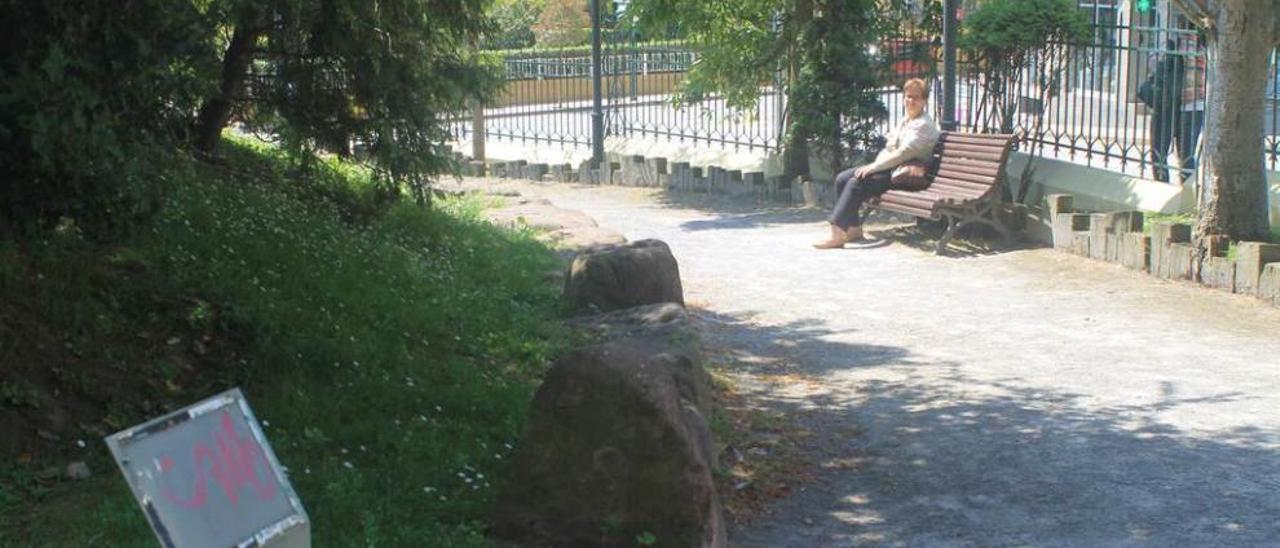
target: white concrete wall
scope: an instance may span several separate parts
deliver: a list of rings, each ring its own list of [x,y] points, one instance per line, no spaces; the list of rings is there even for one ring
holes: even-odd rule
[[[1195,197],[1192,187],[1173,184],[1135,177],[1116,172],[1048,158],[1036,158],[1033,164],[1033,184],[1028,193],[1028,204],[1040,203],[1045,195],[1058,193],[1073,194],[1076,207],[1087,210],[1108,211],[1131,209],[1172,214],[1187,211],[1194,207]],[[1007,169],[1008,175],[1015,188],[1027,166],[1030,157],[1023,153],[1014,153]]]
[[[1075,205],[1082,209],[1105,211],[1132,209],[1164,213],[1180,213],[1192,210],[1196,203],[1192,187],[1139,178],[1111,171],[1048,158],[1035,159],[1034,183],[1028,194],[1028,204],[1040,203],[1046,194],[1065,193],[1075,195]],[[669,162],[685,161],[694,166],[718,166],[729,170],[760,171],[772,176],[781,172],[781,163],[779,157],[764,154],[759,149],[737,149],[694,145],[690,143],[662,142],[645,139],[626,139],[610,137],[606,143],[606,151],[613,158],[635,155],[667,158]],[[486,144],[486,156],[492,160],[522,160],[552,164],[569,162],[576,169],[580,162],[590,157],[590,152],[582,148],[490,140]],[[1280,172],[1269,172],[1270,190],[1270,220],[1273,227],[1280,227]],[[1016,186],[1027,164],[1029,155],[1015,152],[1008,167],[1009,180]],[[832,175],[824,159],[816,157],[811,161],[814,181],[829,182]],[[469,155],[471,150],[469,141],[454,142],[454,149]]]
[[[1034,184],[1028,195],[1028,203],[1040,203],[1044,195],[1056,193],[1073,194],[1076,207],[1089,210],[1108,211],[1131,209],[1164,213],[1180,213],[1195,210],[1196,200],[1193,186],[1172,184],[1129,176],[1115,172],[1051,159],[1040,158],[1035,161]],[[1280,172],[1268,171],[1270,193],[1269,204],[1270,222],[1273,227],[1280,227]],[[1028,155],[1016,152],[1008,167],[1011,180],[1017,181],[1027,163]]]

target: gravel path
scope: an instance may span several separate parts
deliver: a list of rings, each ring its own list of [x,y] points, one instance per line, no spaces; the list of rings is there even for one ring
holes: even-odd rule
[[[770,547],[861,546],[1280,546],[1280,311],[1245,297],[1155,280],[1145,275],[1041,249],[943,259],[898,241],[851,250],[817,252],[808,246],[825,233],[820,212],[698,203],[639,189],[555,186],[536,187],[557,205],[585,212],[630,239],[658,238],[668,242],[680,264],[687,300],[705,309],[712,337],[748,356],[742,378],[783,370],[818,382],[785,385],[746,382],[747,397],[762,406],[788,411],[809,431],[816,480],[730,535],[735,546]]]

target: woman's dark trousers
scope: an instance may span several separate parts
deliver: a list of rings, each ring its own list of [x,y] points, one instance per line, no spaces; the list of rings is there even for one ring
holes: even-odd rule
[[[842,230],[847,230],[851,227],[861,226],[859,211],[866,200],[873,197],[877,197],[889,190],[892,178],[891,171],[884,171],[873,173],[859,180],[855,178],[854,173],[855,169],[849,169],[839,173],[834,179],[835,189],[838,199],[828,220]]]

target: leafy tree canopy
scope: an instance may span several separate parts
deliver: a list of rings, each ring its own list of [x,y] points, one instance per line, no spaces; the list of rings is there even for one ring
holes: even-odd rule
[[[96,225],[95,234],[110,234],[152,210],[157,201],[158,159],[175,150],[212,151],[223,128],[235,119],[286,144],[301,164],[317,151],[347,152],[353,141],[367,146],[372,162],[389,190],[424,197],[431,177],[448,169],[446,113],[459,109],[469,97],[485,95],[497,86],[496,72],[482,68],[470,49],[490,27],[483,0],[125,0],[109,3],[1,0],[5,15],[4,58],[0,60],[0,176],[6,181],[0,199],[0,230],[48,225],[65,216]]]
[[[744,109],[754,107],[764,87],[783,85],[788,96],[787,147],[803,152],[811,141],[830,155],[834,163],[840,163],[850,151],[875,146],[875,126],[887,113],[876,92],[885,86],[898,84],[885,69],[887,60],[870,53],[909,27],[906,2],[895,0],[636,0],[630,7],[645,27],[675,28],[700,55],[680,89],[681,101],[697,100],[714,93],[724,97],[730,105]],[[802,167],[789,172],[807,170]]]

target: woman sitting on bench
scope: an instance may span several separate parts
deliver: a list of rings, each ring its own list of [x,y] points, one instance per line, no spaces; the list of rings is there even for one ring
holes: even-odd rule
[[[830,239],[813,245],[819,249],[841,248],[845,243],[863,240],[859,211],[866,200],[894,188],[894,174],[898,175],[905,181],[919,182],[923,179],[918,172],[912,177],[904,177],[893,168],[922,171],[930,160],[941,131],[925,111],[929,94],[928,86],[922,79],[910,79],[903,84],[906,114],[893,133],[884,148],[872,163],[840,172],[833,180],[838,198],[829,219],[831,234]],[[923,190],[918,185],[903,190]]]

